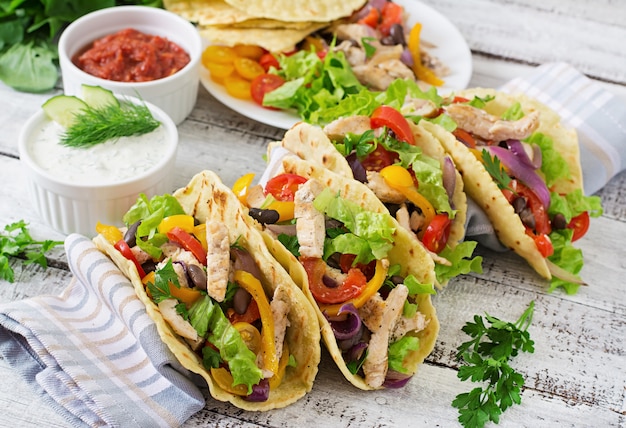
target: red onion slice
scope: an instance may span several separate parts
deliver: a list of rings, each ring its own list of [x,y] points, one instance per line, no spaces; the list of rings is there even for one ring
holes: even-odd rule
[[[400,388],[405,386],[407,382],[411,379],[412,375],[406,374],[391,370],[390,369],[387,373],[383,386],[386,388]]]
[[[500,161],[508,170],[510,174],[528,186],[538,197],[547,210],[550,205],[550,192],[542,178],[538,175],[534,169],[523,162],[511,151],[505,148],[497,146],[488,146],[484,148],[489,151],[492,156],[497,156]]]
[[[361,319],[356,308],[352,303],[348,303],[341,306],[337,313],[337,317],[328,317],[330,325],[337,340],[342,341],[352,339],[361,332],[362,324]]]
[[[442,175],[443,185],[446,192],[451,203],[453,197],[454,191],[456,184],[456,169],[450,157],[446,155],[444,158],[442,170]]]
[[[269,380],[264,378],[260,380],[258,384],[252,386],[252,393],[246,396],[245,399],[246,401],[255,402],[263,402],[268,400],[270,391]]]
[[[277,235],[286,234],[284,235],[295,236],[296,234],[296,225],[294,224],[286,224],[282,225],[272,224],[269,224],[265,225],[266,229],[267,229]]]
[[[509,139],[511,140],[507,140],[507,145],[512,153],[517,156],[520,161],[529,167],[535,169],[541,167],[541,162],[542,160],[540,147],[537,144],[533,145],[533,159],[530,159],[524,147],[524,143],[514,139]]]

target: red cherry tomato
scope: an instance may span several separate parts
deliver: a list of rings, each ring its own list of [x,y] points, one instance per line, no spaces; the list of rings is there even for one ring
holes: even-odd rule
[[[590,219],[589,215],[587,211],[586,211],[571,219],[567,226],[568,228],[573,229],[573,233],[572,242],[576,241],[585,235],[589,229]]]
[[[339,265],[342,272],[347,273],[351,268],[355,267],[359,269],[365,276],[369,280],[374,276],[376,267],[376,260],[372,260],[369,264],[366,265],[361,263],[357,263],[354,267],[353,265],[354,260],[356,257],[356,255],[350,254],[341,254],[339,261]]]
[[[385,126],[392,130],[398,140],[406,142],[412,145],[415,145],[415,139],[407,120],[399,111],[392,107],[384,105],[375,109],[371,116],[370,121],[371,127],[374,129]]]
[[[456,139],[458,140],[470,148],[476,148],[476,141],[472,135],[468,132],[462,129],[458,128],[457,128],[452,132]]]
[[[395,24],[402,24],[404,10],[402,6],[396,3],[389,2],[385,2],[385,3],[381,10],[381,21],[378,27],[378,29],[383,36],[388,36],[390,33],[390,28]]]
[[[539,252],[545,258],[550,256],[554,253],[554,249],[551,241],[548,235],[544,234],[535,234],[528,228],[526,228],[526,234],[532,237]]]
[[[136,259],[130,248],[124,239],[121,239],[114,244],[114,246],[124,257],[132,262],[135,266],[137,270],[140,277],[143,278],[146,274],[140,263]]]
[[[272,74],[265,73],[258,76],[252,80],[250,89],[252,98],[259,105],[263,106],[263,100],[266,93],[270,92],[283,85],[285,81],[282,77]]]
[[[534,192],[525,185],[517,180],[512,180],[510,186],[517,195],[525,197],[527,206],[530,210],[535,219],[535,226],[534,230],[535,234],[540,235],[542,234],[549,235],[552,229],[551,226],[546,208]]]
[[[366,25],[372,28],[376,29],[380,19],[380,13],[378,9],[374,7],[370,6],[370,8],[368,14],[356,22],[359,24]]]
[[[279,201],[294,201],[295,192],[298,190],[299,185],[304,183],[308,180],[301,176],[295,174],[283,173],[272,178],[268,181],[265,187],[265,194],[271,194]]]
[[[361,162],[366,171],[374,171],[378,172],[384,168],[394,163],[398,155],[394,152],[390,152],[385,149],[381,144],[378,144],[375,150],[366,156]]]
[[[179,244],[186,250],[191,252],[196,258],[199,262],[206,266],[207,260],[206,261],[207,256],[206,252],[199,241],[194,237],[190,234],[181,228],[177,226],[168,231],[166,235],[169,239]]]
[[[352,268],[348,271],[347,276],[343,282],[335,287],[329,287],[324,284],[323,279],[326,269],[326,264],[322,259],[312,258],[300,260],[307,273],[310,291],[317,302],[323,304],[335,304],[344,302],[358,296],[368,284],[365,276],[358,268]]]
[[[259,58],[259,62],[266,72],[270,71],[271,66],[277,69],[280,69],[280,65],[276,57],[270,53],[265,53]]]
[[[246,310],[243,314],[238,314],[233,308],[229,308],[227,312],[227,317],[232,325],[238,322],[245,322],[251,324],[260,318],[260,312],[256,300],[251,299]]]
[[[435,253],[440,253],[445,247],[449,238],[452,221],[447,214],[441,213],[436,215],[435,215],[424,231],[422,241],[427,249]]]

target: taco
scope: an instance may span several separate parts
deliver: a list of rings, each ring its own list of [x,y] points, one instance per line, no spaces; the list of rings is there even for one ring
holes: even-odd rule
[[[403,386],[416,372],[419,366],[433,349],[439,328],[436,312],[431,302],[435,280],[433,259],[397,222],[371,192],[363,192],[363,184],[335,173],[314,162],[309,162],[291,154],[281,159],[281,165],[265,184],[253,186],[240,194],[250,207],[249,213],[264,227],[266,241],[275,256],[290,272],[296,283],[300,285],[317,312],[325,344],[344,377],[355,386],[364,390]]]
[[[123,218],[127,228],[124,238],[117,227],[100,225],[94,241],[120,268],[130,279],[149,315],[155,322],[162,339],[185,368],[202,376],[207,382],[211,395],[218,400],[227,401],[242,409],[262,411],[287,406],[305,395],[312,387],[320,358],[320,334],[316,314],[304,295],[281,265],[271,256],[260,233],[233,193],[210,170],[195,175],[187,186],[170,195],[157,196],[149,200],[143,194]]]
[[[570,244],[583,236],[589,226],[589,216],[601,216],[602,210],[599,198],[584,196],[582,188],[582,172],[576,131],[562,126],[559,115],[540,102],[524,95],[511,95],[488,89],[477,88],[456,93],[451,102],[444,106],[445,113],[456,123],[456,129],[450,133],[432,122],[421,120],[420,124],[438,138],[444,148],[453,158],[465,182],[465,191],[483,210],[493,225],[495,233],[502,244],[512,249],[529,263],[540,276],[552,280],[552,289],[561,286],[573,293],[582,282],[578,275],[582,265],[582,253]]]
[[[397,109],[384,105],[375,110],[371,117],[360,115],[337,119],[326,126],[323,130],[304,123],[297,124],[286,133],[282,141],[271,143],[270,148],[280,146],[296,154],[303,159],[316,162],[330,170],[351,179],[364,183],[364,192],[372,192],[379,200],[372,203],[386,208],[417,242],[425,248],[436,263],[437,285],[445,285],[449,279],[463,273],[481,270],[481,258],[468,259],[476,246],[476,242],[466,242],[456,248],[464,240],[467,205],[466,195],[463,190],[463,182],[450,156],[446,154],[437,139],[419,125],[409,122]]]

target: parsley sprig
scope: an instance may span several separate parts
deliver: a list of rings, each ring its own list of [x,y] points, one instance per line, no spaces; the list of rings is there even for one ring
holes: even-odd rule
[[[487,171],[492,177],[500,189],[508,189],[510,190],[509,186],[511,179],[506,172],[500,161],[500,159],[496,156],[492,156],[486,149],[482,149],[482,158],[484,166]]]
[[[534,310],[534,300],[515,323],[506,322],[486,314],[484,318],[478,315],[474,316],[474,322],[467,322],[462,330],[472,338],[458,347],[457,359],[467,364],[460,367],[458,377],[464,381],[470,379],[474,382],[486,382],[486,387],[477,387],[467,393],[459,394],[451,404],[459,410],[459,421],[465,428],[482,428],[489,420],[497,424],[501,413],[514,404],[521,404],[521,389],[524,384],[524,378],[509,365],[510,359],[518,355],[519,351],[534,353],[534,344],[527,330],[531,323]]]
[[[36,263],[45,269],[47,266],[47,260],[44,254],[54,247],[63,244],[63,241],[55,241],[51,240],[37,241],[32,238],[28,229],[28,224],[23,220],[4,226],[4,231],[0,231],[0,278],[9,282],[14,282],[14,272],[9,263],[9,257],[25,257],[24,264],[29,264]]]

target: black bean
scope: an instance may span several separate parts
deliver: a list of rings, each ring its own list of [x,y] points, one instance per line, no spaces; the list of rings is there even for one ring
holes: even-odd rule
[[[390,35],[394,41],[395,43],[393,44],[397,44],[405,46],[406,44],[404,33],[404,29],[401,25],[396,23],[390,27]]]
[[[141,265],[145,273],[147,274],[151,272],[156,271],[156,264],[154,261],[150,260],[148,260]]]
[[[248,291],[243,288],[238,288],[235,293],[233,297],[233,308],[237,314],[241,314],[245,313],[250,303],[252,297]]]
[[[402,284],[404,283],[404,279],[402,276],[398,275],[393,275],[390,279],[395,285]]]
[[[203,268],[199,266],[194,264],[190,264],[187,268],[187,273],[193,284],[196,288],[203,290],[207,290],[207,276]]]
[[[519,214],[526,206],[526,200],[524,197],[518,196],[513,201],[512,205],[515,211],[515,213]]]
[[[124,239],[128,245],[130,247],[134,247],[136,244],[136,236],[137,230],[140,224],[141,224],[141,219],[133,224],[129,227],[124,235]]]
[[[278,211],[270,209],[250,208],[249,211],[249,215],[253,218],[259,222],[263,224],[274,224],[278,221],[280,216]]]
[[[386,36],[382,38],[381,37],[380,42],[383,45],[389,46],[392,46],[397,44],[393,37],[391,36]]]
[[[567,226],[567,222],[564,215],[561,213],[557,213],[552,219],[551,223],[553,229],[565,229]]]
[[[332,278],[326,275],[324,275],[322,279],[323,284],[327,287],[332,288],[336,288],[339,284]]]
[[[529,227],[530,229],[534,229],[536,224],[535,222],[535,218],[533,215],[531,210],[527,207],[526,206],[519,214],[520,218],[524,224],[525,225]]]

